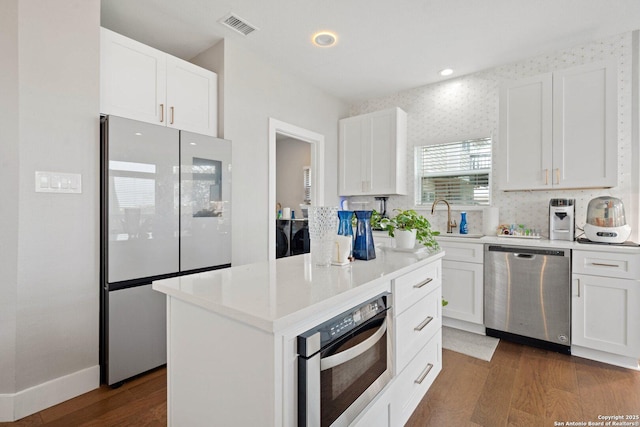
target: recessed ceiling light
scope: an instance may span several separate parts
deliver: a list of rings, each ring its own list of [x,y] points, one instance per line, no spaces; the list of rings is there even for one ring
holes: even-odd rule
[[[452,74],[453,72],[453,70],[449,68],[439,71],[441,72],[438,73],[442,76],[448,76]]]
[[[333,33],[324,31],[325,32],[320,32],[313,35],[312,40],[315,45],[321,47],[329,47],[335,44],[337,40],[337,36]]]

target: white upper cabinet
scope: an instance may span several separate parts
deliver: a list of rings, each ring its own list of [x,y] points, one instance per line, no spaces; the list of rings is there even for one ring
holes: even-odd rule
[[[405,112],[398,107],[381,111],[348,118],[340,120],[339,129],[339,194],[343,196],[364,195],[378,195],[407,194],[406,187],[406,168],[407,116]]]
[[[617,79],[615,63],[603,63],[591,64],[554,73],[553,80],[553,134],[554,182],[564,188],[605,187],[613,187],[617,185]]]
[[[217,136],[217,74],[101,27],[101,113],[110,114],[206,135]]]
[[[567,189],[572,188],[609,188],[617,185],[617,102],[616,65],[610,61],[585,65],[516,81],[505,82],[500,89],[500,141],[501,190]]]

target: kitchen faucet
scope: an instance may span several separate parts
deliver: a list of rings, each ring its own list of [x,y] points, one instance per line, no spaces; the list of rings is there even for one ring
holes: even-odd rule
[[[451,211],[450,204],[444,199],[436,199],[433,204],[432,206],[431,213],[433,216],[435,207],[439,202],[443,202],[446,204],[447,208],[447,233],[451,233],[453,232],[453,228],[457,225],[455,220],[452,221],[451,216]]]

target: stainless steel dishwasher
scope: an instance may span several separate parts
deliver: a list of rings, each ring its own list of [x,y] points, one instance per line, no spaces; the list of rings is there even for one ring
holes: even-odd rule
[[[571,258],[569,249],[548,249],[544,248],[485,244],[484,271],[484,316],[487,335],[566,353],[570,353],[571,335]]]

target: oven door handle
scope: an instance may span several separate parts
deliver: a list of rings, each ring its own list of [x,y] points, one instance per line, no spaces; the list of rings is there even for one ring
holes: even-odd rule
[[[371,336],[362,342],[346,350],[320,360],[320,370],[323,371],[345,363],[359,356],[374,346],[384,335],[387,329],[387,320],[385,319],[379,329]]]

